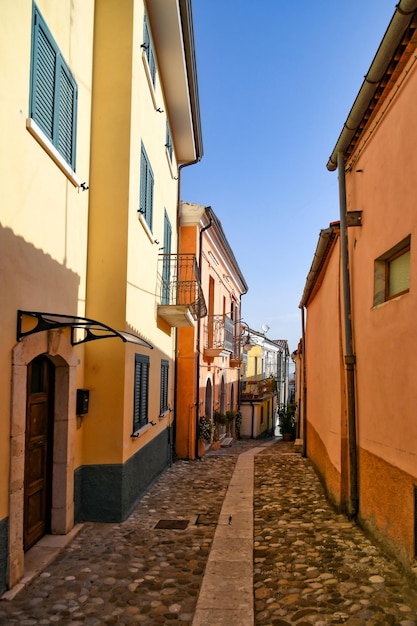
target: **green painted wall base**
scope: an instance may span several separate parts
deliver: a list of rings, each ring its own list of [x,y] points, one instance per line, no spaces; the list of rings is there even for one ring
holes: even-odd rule
[[[172,438],[171,429],[165,429],[162,433],[134,455],[124,464],[112,464],[88,465],[78,468],[75,473],[74,490],[75,512],[75,522],[89,521],[106,522],[119,522],[126,519],[154,481],[170,463],[172,456],[171,442]]]
[[[5,518],[0,521],[0,595],[6,590],[7,586],[6,582],[8,550],[8,535],[9,519]]]

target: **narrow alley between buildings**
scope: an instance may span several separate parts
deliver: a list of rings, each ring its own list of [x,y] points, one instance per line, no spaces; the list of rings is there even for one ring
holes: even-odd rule
[[[417,626],[417,585],[351,521],[334,511],[325,498],[322,487],[310,462],[294,450],[294,445],[274,438],[254,441],[238,439],[231,447],[208,453],[201,461],[177,461],[161,475],[125,522],[118,524],[85,523],[71,543],[21,589],[7,592],[0,603],[0,624],[27,626],[77,626],[174,624],[178,626],[225,626],[274,625],[323,626],[327,624],[413,626]]]

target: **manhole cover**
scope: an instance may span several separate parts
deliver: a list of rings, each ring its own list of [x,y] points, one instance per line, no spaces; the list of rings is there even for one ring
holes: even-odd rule
[[[182,530],[186,529],[189,523],[189,520],[159,520],[157,524],[156,524],[154,528],[157,529],[177,529]]]

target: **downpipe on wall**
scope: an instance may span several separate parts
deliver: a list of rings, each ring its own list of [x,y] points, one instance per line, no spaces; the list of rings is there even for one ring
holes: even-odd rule
[[[343,317],[345,341],[345,353],[344,360],[346,368],[347,402],[348,439],[349,451],[350,506],[349,514],[352,518],[357,516],[359,508],[358,481],[357,440],[357,427],[355,384],[355,366],[356,358],[353,350],[352,329],[352,315],[350,281],[348,244],[347,209],[346,196],[345,163],[344,156],[340,151],[337,155],[337,163],[339,187],[340,227],[341,261],[343,304]]]

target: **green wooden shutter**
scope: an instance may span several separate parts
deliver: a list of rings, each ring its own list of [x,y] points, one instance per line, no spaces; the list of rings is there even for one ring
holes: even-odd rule
[[[143,34],[145,54],[147,59],[152,81],[153,86],[155,87],[156,75],[156,63],[154,51],[151,37],[148,22],[145,14],[144,21],[144,30]]]
[[[146,187],[147,165],[147,161],[145,151],[142,145],[141,151],[140,174],[140,204],[139,209],[141,213],[145,216],[146,212]]]
[[[171,256],[170,258],[171,250],[172,228],[168,215],[165,209],[164,216],[164,245],[163,247],[164,251],[162,271],[162,305],[170,304],[170,298],[171,286],[170,282],[171,266]]]
[[[56,75],[56,60],[57,54],[55,48],[51,42],[51,36],[40,15],[35,10],[33,29],[32,72],[30,110],[30,117],[35,120],[38,125],[52,143],[53,142],[54,132],[54,110]]]
[[[153,200],[154,182],[153,173],[148,161],[147,167],[146,196],[146,220],[150,229],[152,230],[153,216]]]
[[[140,203],[139,210],[143,215],[151,231],[152,230],[153,212],[153,201],[154,179],[152,170],[144,147],[142,144],[141,151],[140,176]]]
[[[149,380],[149,357],[144,356],[136,353],[135,358],[134,393],[134,406],[133,429],[134,433],[148,423],[148,402]]]
[[[70,166],[75,172],[76,119],[77,107],[78,87],[47,26],[38,10],[34,6],[33,19],[32,49],[31,80],[29,114]]]
[[[166,360],[161,360],[161,369],[160,392],[160,413],[161,415],[168,410],[168,391],[169,369],[169,362]]]
[[[58,149],[67,162],[75,169],[75,136],[77,100],[77,91],[76,86],[65,65],[61,62],[59,70],[59,98],[57,110],[58,110],[58,122],[57,126],[58,130],[57,145]]]

